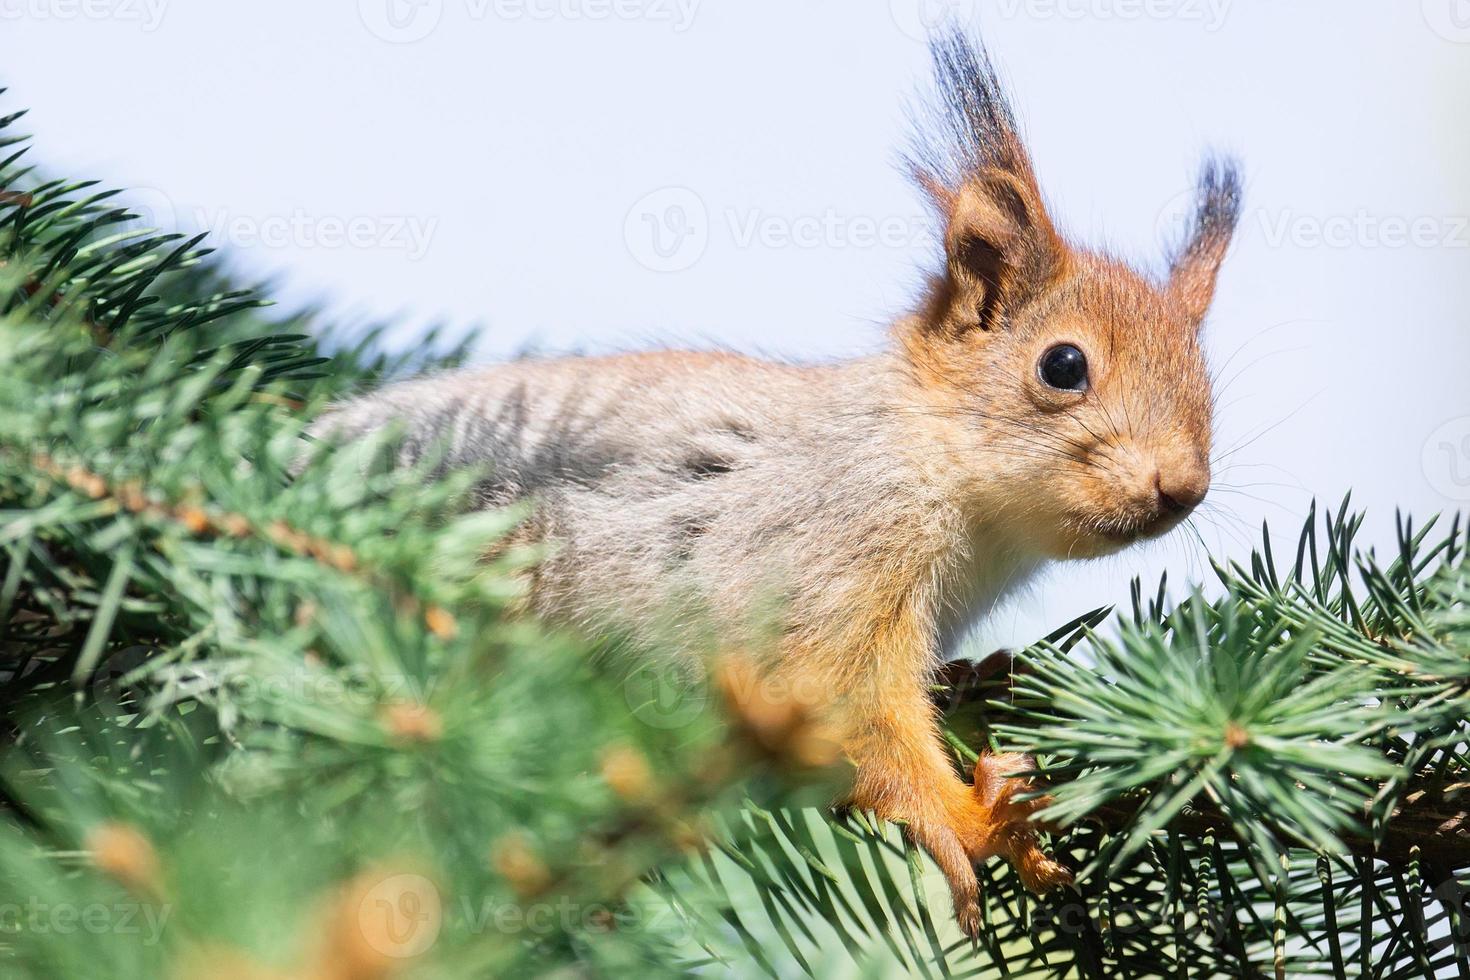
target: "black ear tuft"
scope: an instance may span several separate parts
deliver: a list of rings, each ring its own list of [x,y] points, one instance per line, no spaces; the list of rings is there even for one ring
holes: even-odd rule
[[[952,332],[994,328],[1046,287],[1062,264],[1065,249],[1048,216],[1029,157],[1001,83],[985,48],[956,27],[935,35],[930,46],[934,67],[936,97],[916,117],[916,134],[908,160],[912,175],[933,201],[945,225],[945,273],[931,299],[929,322]]]
[[[1171,264],[1170,290],[1184,306],[1189,316],[1197,323],[1202,320],[1213,297],[1217,273],[1231,241],[1240,216],[1242,196],[1242,183],[1238,164],[1231,157],[1207,158],[1201,169],[1197,183],[1195,211],[1185,238],[1177,249]]]
[[[937,99],[916,115],[916,134],[907,162],[925,189],[957,189],[967,178],[991,169],[1031,178],[1031,161],[1017,130],[1013,112],[984,44],[972,41],[960,28],[951,26],[934,35],[930,43]]]
[[[1188,234],[1176,262],[1193,251],[1217,247],[1222,242],[1228,244],[1239,219],[1242,193],[1239,163],[1228,157],[1209,157],[1203,164],[1197,180],[1195,214]]]

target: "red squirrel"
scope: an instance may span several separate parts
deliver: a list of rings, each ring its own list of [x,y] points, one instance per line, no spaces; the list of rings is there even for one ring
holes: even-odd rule
[[[1026,147],[984,48],[951,31],[932,42],[938,93],[931,126],[910,157],[913,174],[942,222],[943,256],[916,308],[893,325],[891,346],[875,355],[836,364],[797,366],[724,353],[666,352],[521,361],[397,383],[333,409],[316,433],[349,439],[390,424],[402,428],[402,459],[415,459],[434,444],[442,466],[489,466],[480,497],[486,507],[527,500],[532,513],[520,537],[545,543],[547,555],[531,576],[528,605],[541,616],[591,632],[613,628],[665,639],[690,608],[718,622],[727,640],[767,643],[766,671],[817,695],[822,721],[856,768],[849,803],[902,822],[948,879],[960,927],[973,936],[980,926],[975,862],[1004,854],[1037,892],[1071,879],[1068,870],[1039,850],[1029,816],[1037,804],[1012,799],[1030,783],[1009,775],[1031,765],[1024,756],[982,756],[967,784],[942,740],[928,687],[953,642],[1000,598],[1049,562],[1105,555],[1175,528],[1205,496],[1209,485],[1213,395],[1198,337],[1239,212],[1240,182],[1233,163],[1206,161],[1192,222],[1165,275],[1153,278],[1063,237],[1047,212]],[[778,596],[781,623],[775,639],[751,626],[757,604]]]

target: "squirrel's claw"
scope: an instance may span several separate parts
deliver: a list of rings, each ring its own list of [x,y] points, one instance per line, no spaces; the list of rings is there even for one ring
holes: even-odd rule
[[[1034,759],[1021,753],[983,754],[974,765],[972,794],[983,813],[979,832],[968,841],[967,849],[974,860],[981,860],[996,855],[1004,856],[1016,871],[1026,888],[1036,894],[1042,894],[1057,886],[1069,884],[1074,880],[1071,871],[1042,851],[1038,837],[1039,825],[1029,819],[1031,815],[1049,805],[1051,798],[1045,796],[1018,802],[1014,797],[1034,789],[1029,779],[1017,778],[1012,774],[1034,769]]]
[[[970,941],[977,950],[981,932],[981,910],[977,900],[971,899],[956,904],[955,909],[956,921],[961,931]]]
[[[1017,872],[1024,886],[1034,894],[1041,895],[1057,887],[1072,884],[1074,877],[1071,870],[1048,856],[1033,839],[1026,844],[1005,855]]]

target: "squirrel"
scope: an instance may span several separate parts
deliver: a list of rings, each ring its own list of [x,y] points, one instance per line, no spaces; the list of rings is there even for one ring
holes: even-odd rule
[[[913,312],[895,321],[886,351],[849,361],[802,367],[723,352],[663,352],[524,360],[403,381],[333,407],[311,430],[315,436],[345,441],[393,425],[401,435],[400,460],[417,460],[434,448],[439,467],[489,466],[479,500],[486,508],[527,500],[532,514],[520,534],[549,547],[532,574],[527,602],[533,613],[578,629],[660,632],[673,604],[692,602],[733,630],[774,586],[782,619],[766,670],[820,692],[822,718],[855,768],[848,804],[900,822],[946,876],[960,928],[973,938],[981,925],[975,863],[1002,854],[1034,892],[1071,881],[1070,871],[1039,849],[1031,815],[1044,800],[1014,798],[1031,790],[1027,756],[982,754],[967,784],[942,740],[928,686],[967,627],[1048,562],[1103,556],[1173,529],[1204,499],[1211,480],[1212,393],[1199,335],[1240,210],[1240,179],[1234,162],[1208,157],[1201,170],[1192,220],[1164,275],[1152,277],[1062,237],[1047,212],[1026,147],[985,47],[953,28],[931,41],[938,95],[930,123],[905,159],[942,226],[943,259]]]

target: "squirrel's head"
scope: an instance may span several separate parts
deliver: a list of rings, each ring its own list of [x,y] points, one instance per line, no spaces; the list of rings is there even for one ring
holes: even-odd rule
[[[910,158],[916,178],[934,202],[944,228],[944,270],[934,277],[924,308],[898,325],[902,351],[930,403],[924,408],[991,519],[1004,521],[1055,558],[1096,556],[1175,528],[1205,496],[1209,485],[1213,395],[1198,336],[1239,211],[1239,178],[1231,163],[1207,163],[1200,178],[1194,220],[1163,281],[1156,281],[1109,257],[1075,247],[1059,234],[1046,211],[1027,152],[987,56],[955,32],[933,43],[940,100],[932,138]]]

